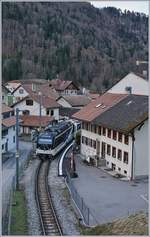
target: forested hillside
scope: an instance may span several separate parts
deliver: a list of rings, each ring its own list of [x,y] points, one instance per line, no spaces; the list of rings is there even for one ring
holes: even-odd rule
[[[144,60],[148,60],[148,18],[145,14],[136,13],[128,11],[122,12],[118,9],[112,7],[100,9],[95,8],[89,3],[46,3],[34,2],[36,3],[26,2],[17,3],[9,2],[2,2],[2,19],[3,77],[3,81],[25,78],[42,78],[51,79],[57,77],[67,80],[75,80],[78,84],[94,89],[110,86],[120,78],[130,71],[136,70],[136,65],[135,63],[137,59]]]

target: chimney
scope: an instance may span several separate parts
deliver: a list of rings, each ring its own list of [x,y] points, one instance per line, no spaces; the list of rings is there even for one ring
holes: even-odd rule
[[[34,83],[32,83],[32,91],[35,92],[36,92],[36,84]]]
[[[147,70],[143,70],[142,74],[143,74],[144,77],[147,77]]]

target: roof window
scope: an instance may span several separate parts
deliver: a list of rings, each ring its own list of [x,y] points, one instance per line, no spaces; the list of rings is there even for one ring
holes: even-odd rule
[[[96,108],[100,107],[102,104],[101,103],[97,105],[96,104]]]

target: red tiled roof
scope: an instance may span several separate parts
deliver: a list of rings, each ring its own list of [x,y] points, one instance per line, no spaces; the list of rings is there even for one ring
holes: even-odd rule
[[[74,84],[72,81],[67,81],[58,79],[54,79],[50,81],[49,84],[53,86],[56,90],[61,91],[65,90],[65,88],[66,90],[68,86],[73,83]],[[77,89],[78,89],[76,85],[74,85]]]
[[[100,95],[96,93],[89,93],[88,96],[92,99],[94,100],[98,98]]]
[[[56,99],[60,96],[59,95],[54,88],[50,87],[49,84],[50,83],[44,83],[46,84],[38,85],[36,83],[36,89],[35,93],[33,90],[32,92],[32,84],[23,84],[22,86],[29,94],[30,95],[34,94],[34,95],[39,93],[40,92],[44,95],[50,97],[54,99]]]
[[[127,96],[129,95],[125,94],[127,95],[120,94],[106,93],[104,94],[93,101],[86,106],[81,109],[81,110],[74,114],[73,115],[72,117],[76,119],[85,121],[90,122],[100,115],[101,114],[110,108],[114,105],[116,104]]]
[[[72,107],[83,106],[84,106],[90,103],[91,101],[91,100],[88,96],[84,95],[71,95],[69,96],[63,96],[63,97]]]
[[[9,107],[5,104],[3,102],[2,107],[2,113],[11,112],[13,111],[13,109]]]
[[[36,94],[32,93],[30,95],[23,98],[12,105],[12,107],[13,107],[23,101],[27,99],[31,99],[37,102],[37,103],[41,103],[41,105],[45,108],[57,108],[61,107],[60,104],[59,104],[52,98],[47,96],[41,95],[41,99],[40,100],[40,96]]]
[[[53,121],[54,119],[53,117],[47,116],[43,116],[39,117],[41,116],[29,115],[24,115],[20,116],[20,117],[22,121],[21,124],[22,126],[33,127],[39,127],[40,125],[40,120],[41,122],[41,126],[45,127],[46,126],[50,123],[49,122]]]
[[[2,124],[6,127],[11,127],[15,125],[16,125],[16,118],[17,117],[13,116],[2,120]]]

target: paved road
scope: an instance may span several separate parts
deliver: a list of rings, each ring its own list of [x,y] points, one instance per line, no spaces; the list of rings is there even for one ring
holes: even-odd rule
[[[121,217],[125,217],[129,215],[142,210],[148,212],[148,181],[144,180],[137,183],[131,182],[121,181],[111,176],[98,168],[92,167],[87,166],[81,162],[80,158],[76,158],[76,164],[77,172],[79,176],[77,179],[73,179],[74,184],[81,197],[83,197],[85,202],[92,212],[94,216],[99,223],[105,223]]]
[[[8,204],[10,191],[12,183],[13,178],[15,175],[15,171],[16,166],[15,159],[15,154],[14,156],[6,161],[2,164],[2,212],[4,216],[6,212],[6,208]],[[19,144],[20,149],[19,166],[24,163],[27,158],[30,151],[32,147],[32,145],[30,142],[26,142],[20,141]]]

